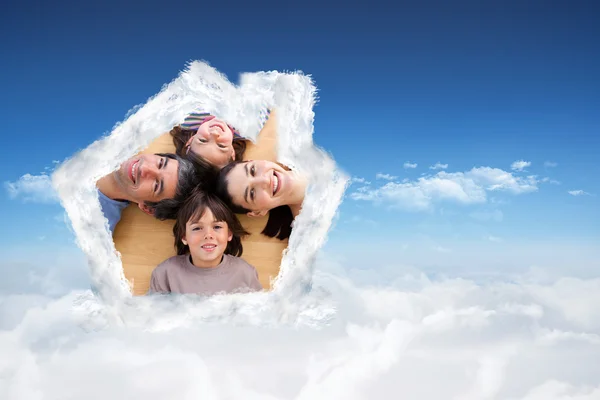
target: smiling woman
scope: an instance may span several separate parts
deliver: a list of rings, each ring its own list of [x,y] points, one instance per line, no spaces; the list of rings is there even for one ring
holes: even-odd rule
[[[232,162],[220,171],[216,189],[217,193],[235,213],[246,214],[251,217],[264,216],[269,212],[269,219],[267,225],[262,233],[267,236],[286,240],[291,235],[291,225],[294,219],[300,212],[308,183],[305,177],[278,163],[265,160],[252,160],[243,162]]]

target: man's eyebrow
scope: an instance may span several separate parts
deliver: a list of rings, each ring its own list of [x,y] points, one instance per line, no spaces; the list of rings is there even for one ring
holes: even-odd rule
[[[164,189],[164,178],[162,178],[160,182],[160,185],[159,190],[157,194],[157,196],[159,196],[163,193]],[[167,165],[168,165],[169,159],[168,157],[163,158],[165,159],[162,169],[166,169]]]

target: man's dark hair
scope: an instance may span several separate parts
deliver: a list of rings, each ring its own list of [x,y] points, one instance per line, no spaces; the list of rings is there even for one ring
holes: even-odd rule
[[[156,153],[157,155],[170,158],[178,161],[178,180],[174,198],[165,199],[155,202],[145,201],[144,204],[148,206],[153,212],[154,217],[160,220],[172,219],[176,219],[177,211],[182,205],[195,188],[201,188],[207,185],[212,185],[218,174],[218,170],[212,165],[202,160],[195,162],[190,161],[172,153]]]

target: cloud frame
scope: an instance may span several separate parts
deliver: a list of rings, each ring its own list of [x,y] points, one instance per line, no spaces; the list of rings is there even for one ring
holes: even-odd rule
[[[94,142],[59,165],[52,176],[52,183],[69,218],[77,243],[88,259],[93,296],[84,296],[75,307],[88,316],[87,325],[141,325],[160,330],[186,325],[192,320],[223,320],[226,316],[242,323],[280,322],[318,324],[332,315],[333,309],[320,299],[309,296],[316,253],[324,243],[349,180],[348,176],[337,168],[332,156],[314,145],[312,138],[316,89],[310,77],[300,72],[282,73],[275,71],[240,74],[239,86],[234,85],[221,73],[204,61],[191,61],[180,74],[143,105],[134,107],[123,122],[116,124],[110,134]],[[148,146],[154,139],[168,131],[200,106],[234,125],[250,139],[255,141],[260,130],[259,112],[266,107],[277,108],[278,156],[279,161],[306,174],[310,180],[302,211],[295,221],[288,247],[284,252],[279,275],[274,281],[272,291],[245,295],[216,296],[206,299],[184,296],[134,297],[124,275],[121,260],[116,256],[114,244],[96,194],[95,182],[118,167],[122,162]],[[202,310],[198,310],[198,303],[203,303]]]

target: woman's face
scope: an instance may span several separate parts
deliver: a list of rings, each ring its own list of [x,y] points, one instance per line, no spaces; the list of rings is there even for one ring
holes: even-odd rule
[[[224,167],[227,164],[235,157],[235,151],[232,144],[233,140],[233,133],[230,127],[223,121],[212,116],[210,116],[205,119],[196,132],[189,140],[186,145],[191,151],[207,160],[210,163],[220,168]]]
[[[287,205],[295,184],[295,180],[293,174],[276,163],[263,160],[258,160],[254,161],[249,161],[235,165],[227,176],[227,191],[231,195],[233,203],[247,209],[251,210],[250,216],[257,216],[264,215],[270,210],[282,205]]]

